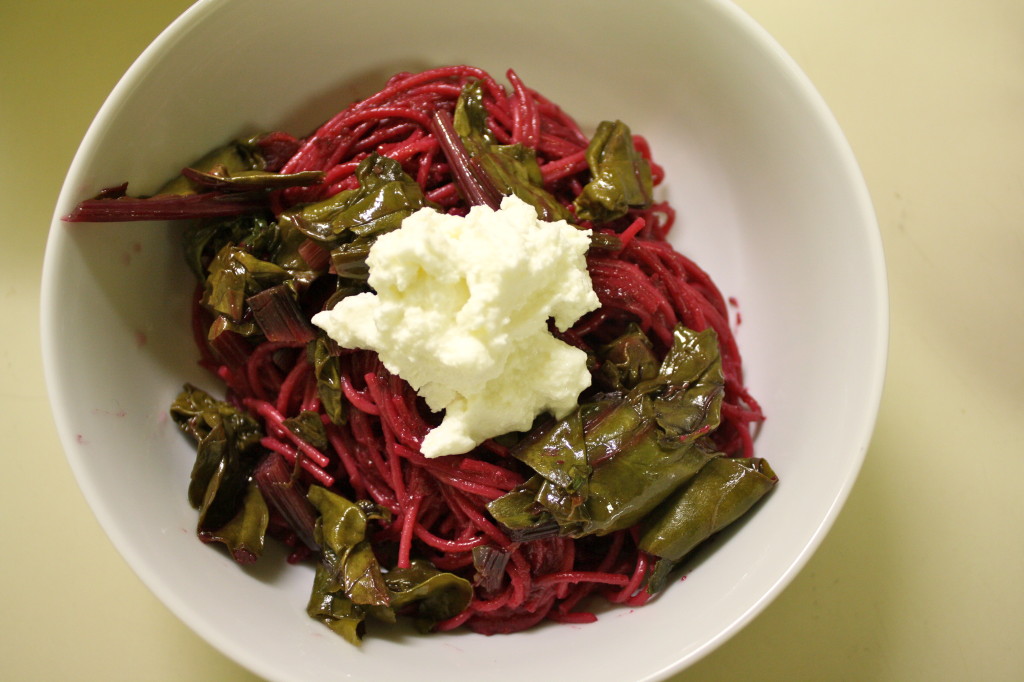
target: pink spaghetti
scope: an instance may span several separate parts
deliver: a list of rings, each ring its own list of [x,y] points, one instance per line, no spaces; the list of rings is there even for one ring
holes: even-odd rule
[[[426,558],[438,568],[476,581],[473,599],[465,612],[440,624],[440,630],[464,626],[486,634],[518,631],[545,620],[582,624],[597,619],[583,601],[592,595],[635,607],[650,598],[643,586],[654,561],[637,548],[637,528],[581,539],[555,537],[515,543],[489,515],[485,504],[522,485],[531,472],[493,440],[464,455],[427,459],[418,450],[424,436],[438,421],[403,380],[389,373],[372,351],[340,350],[340,385],[347,417],[341,425],[329,419],[317,390],[317,379],[304,342],[268,341],[253,344],[228,331],[211,344],[205,339],[214,316],[197,303],[193,322],[203,364],[227,384],[229,400],[261,419],[266,431],[261,445],[299,470],[303,481],[320,484],[356,498],[369,499],[392,514],[373,536],[373,544],[394,552],[393,565],[408,567],[413,558]],[[270,207],[276,213],[359,186],[355,168],[372,152],[395,160],[421,186],[427,199],[452,213],[469,210],[436,134],[430,112],[452,111],[464,85],[475,80],[481,84],[490,129],[498,143],[520,142],[535,149],[546,190],[568,209],[588,181],[587,137],[572,118],[509,72],[509,89],[481,70],[463,65],[394,76],[380,92],[343,110],[302,141],[277,132],[263,139],[264,153],[276,172],[323,171],[325,181],[315,186],[274,190]],[[591,250],[587,266],[602,306],[560,336],[564,341],[586,350],[600,347],[636,323],[652,341],[659,356],[666,354],[676,325],[717,331],[726,383],[721,426],[713,435],[716,447],[729,456],[749,457],[752,453],[751,426],[762,419],[761,411],[744,387],[742,363],[730,326],[726,302],[708,275],[666,241],[675,213],[667,203],[657,203],[597,228],[613,247]],[[328,441],[316,447],[285,426],[283,420],[311,411],[321,415]],[[271,532],[293,548],[291,561],[302,561],[311,551],[289,521],[272,511]],[[475,578],[474,548],[490,547],[500,559],[490,580]],[[662,181],[663,171],[652,161],[646,140],[636,136],[635,147],[650,161],[655,185]],[[326,254],[310,241],[299,250],[308,261],[326,262]]]

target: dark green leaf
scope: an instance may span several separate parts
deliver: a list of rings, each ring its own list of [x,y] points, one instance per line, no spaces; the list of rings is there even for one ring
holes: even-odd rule
[[[712,330],[699,333],[680,327],[675,330],[674,344],[655,373],[649,363],[648,351],[632,330],[621,343],[612,343],[613,361],[625,369],[615,371],[616,381],[624,386],[637,381],[628,392],[605,394],[581,406],[571,415],[526,437],[510,452],[538,474],[525,485],[488,504],[489,512],[517,538],[548,535],[553,520],[562,534],[576,537],[614,532],[635,525],[715,456],[704,437],[717,427],[724,381],[716,336]]]
[[[235,560],[240,563],[253,563],[262,555],[266,530],[269,522],[269,510],[264,499],[255,483],[250,482],[242,505],[233,519],[219,529],[207,531],[202,531],[198,534],[204,542],[220,542],[227,546]]]
[[[440,571],[426,561],[414,561],[410,567],[383,572],[366,536],[367,522],[372,519],[390,520],[390,514],[370,502],[352,502],[322,487],[313,485],[306,496],[320,514],[314,528],[314,538],[321,551],[321,561],[318,565],[313,590],[307,608],[309,615],[319,620],[352,643],[358,644],[361,640],[364,620],[368,615],[393,623],[396,612],[415,605],[417,623],[421,629],[430,630],[438,622],[458,614],[467,607],[472,596],[472,584],[453,574]]]
[[[263,451],[260,441],[263,435],[262,429],[255,419],[226,402],[217,400],[202,390],[188,384],[171,406],[171,416],[180,428],[196,440],[197,454],[188,491],[189,502],[200,511],[198,526],[200,532],[218,530],[233,519],[243,503],[251,473]]]
[[[326,430],[318,412],[307,410],[303,410],[296,416],[284,420],[284,425],[297,436],[319,450],[327,449],[328,444]]]
[[[720,411],[724,393],[725,382],[716,333],[710,328],[698,332],[679,326],[673,332],[674,343],[662,362],[657,378],[638,384],[634,390],[649,395],[658,425],[669,439],[700,437],[720,426]]]
[[[299,296],[327,269],[320,265],[322,272],[311,269],[298,251],[306,239],[300,232],[257,215],[226,220],[198,222],[186,232],[184,241],[186,260],[204,283],[203,304],[217,315],[207,332],[212,341],[225,331],[231,331],[245,337],[261,335],[268,340],[302,344],[313,339],[317,334],[298,302]]]
[[[471,144],[475,146],[486,146],[495,145],[496,141],[488,125],[488,114],[484,102],[483,87],[479,81],[471,81],[464,86],[455,107],[452,123],[455,131],[465,144]]]
[[[206,281],[203,303],[206,307],[233,322],[241,322],[246,309],[245,302],[246,298],[264,289],[286,281],[289,277],[289,273],[276,264],[257,258],[242,248],[228,243],[217,254],[209,267],[209,275]]]
[[[623,250],[623,243],[620,237],[614,233],[605,231],[598,231],[596,230],[592,232],[590,248],[592,252],[596,250],[617,252]]]
[[[209,169],[185,168],[181,174],[194,185],[212,190],[235,191],[269,190],[316,185],[323,181],[324,173],[320,171],[307,171],[285,174],[259,170],[249,170],[233,171],[223,166],[216,165]]]
[[[203,172],[209,172],[218,167],[223,169],[226,174],[234,174],[254,170],[262,169],[264,164],[257,147],[249,141],[243,140],[235,140],[223,146],[213,149],[202,157],[190,163],[187,167]],[[178,195],[192,194],[196,192],[195,186],[187,177],[180,175],[173,179],[158,190],[157,195],[173,194]]]
[[[328,343],[324,337],[319,336],[306,347],[311,365],[312,364],[317,382],[318,393],[325,412],[334,424],[344,424],[345,416],[339,358],[331,353]]]
[[[204,282],[207,275],[207,265],[222,248],[235,240],[226,226],[229,222],[210,220],[202,221],[196,220],[184,232],[182,242],[186,263],[200,282]]]
[[[306,496],[321,515],[314,529],[314,539],[321,548],[323,563],[328,567],[336,591],[340,591],[356,604],[382,606],[389,606],[390,596],[380,567],[366,538],[367,518],[360,506],[320,486],[313,485]]]
[[[650,594],[655,594],[663,589],[667,584],[672,571],[677,567],[678,562],[663,558],[658,558],[654,563],[654,565],[647,577],[646,581],[645,590]]]
[[[535,539],[560,535],[562,530],[552,515],[538,500],[538,493],[544,481],[540,476],[534,476],[521,486],[487,504],[488,511],[504,528],[512,541],[521,542]]]
[[[339,245],[330,251],[331,262],[338,276],[343,279],[350,280],[366,280],[370,272],[366,260],[374,240],[367,238],[358,238],[353,241]]]
[[[391,597],[380,566],[369,541],[365,540],[351,548],[336,576],[346,595],[356,604],[386,607],[390,605]]]
[[[391,159],[373,154],[360,162],[356,172],[360,184],[358,188],[341,192],[325,200],[287,211],[278,216],[283,233],[301,235],[322,244],[330,250],[331,261],[339,277],[346,279],[365,280],[368,274],[365,259],[377,236],[398,228],[403,220],[416,211],[429,205],[419,185],[403,171],[399,163]]]
[[[392,596],[392,606],[397,612],[412,604],[416,604],[416,622],[419,629],[424,632],[432,630],[438,622],[454,617],[467,608],[473,595],[473,588],[470,582],[452,573],[440,571],[427,561],[421,560],[413,560],[409,568],[396,568],[387,573],[385,579]]]
[[[644,521],[639,545],[641,550],[672,561],[678,561],[699,544],[743,515],[776,484],[777,478],[765,460],[717,457],[708,463],[690,483],[677,491]]]
[[[575,201],[577,218],[602,223],[624,216],[630,208],[645,208],[651,204],[653,193],[652,173],[649,164],[636,149],[629,127],[619,121],[614,122],[604,121],[599,126],[587,149],[586,157],[593,177]]]
[[[470,171],[478,177],[481,173],[488,184],[503,195],[514,195],[535,208],[540,219],[547,221],[572,220],[572,214],[551,194],[543,188],[543,178],[533,149],[521,144],[497,145],[487,123],[487,113],[483,101],[483,91],[480,82],[471,82],[464,87],[456,106],[453,118],[454,129],[472,160],[473,167]]]
[[[345,555],[351,548],[365,539],[367,520],[365,515],[358,505],[320,486],[312,485],[306,495],[320,515],[317,525],[316,534],[318,544],[341,556]]]
[[[527,464],[542,477],[571,493],[577,493],[582,496],[586,496],[585,488],[592,472],[584,439],[584,433],[582,421],[579,411],[575,411],[563,419],[551,422],[548,426],[537,429],[517,445],[514,456]]]
[[[322,266],[320,270],[314,270],[300,253],[300,248],[308,239],[292,225],[280,223],[273,223],[277,237],[270,260],[290,273],[291,277],[291,287],[297,291],[301,289],[300,285],[304,286],[310,284],[318,276],[326,271]],[[253,253],[261,253],[254,249]]]
[[[352,644],[360,645],[365,628],[364,622],[366,615],[365,609],[357,605],[342,592],[338,592],[331,571],[322,564],[317,564],[313,589],[307,607],[307,612],[309,616],[319,621]]]
[[[230,244],[240,244],[256,241],[257,243],[266,241],[265,237],[254,237],[268,233],[269,223],[263,216],[249,215],[224,219],[210,219],[194,221],[185,231],[183,241],[186,262],[200,281],[205,281],[210,263],[223,248]]]
[[[650,427],[650,418],[643,415],[643,400],[630,399],[623,402],[605,422],[587,438],[595,450],[608,446],[619,448],[601,466],[596,466],[590,482],[590,495],[586,506],[590,519],[582,531],[602,534],[628,528],[638,522],[677,488],[695,475],[715,453],[688,443],[672,442],[655,428]],[[617,422],[621,421],[627,428],[620,431]]]
[[[212,346],[225,332],[234,333],[242,337],[252,337],[260,334],[260,327],[252,320],[245,320],[237,322],[233,321],[224,315],[219,315],[214,320],[209,327],[207,337]]]
[[[218,315],[207,336],[212,340],[227,329],[246,337],[261,334],[268,339],[304,343],[313,338],[315,331],[298,305],[297,298],[322,273],[311,269],[298,251],[306,238],[301,233],[259,215],[249,215],[230,219],[197,221],[184,234],[185,261],[204,284],[204,305]],[[262,294],[277,287],[283,287],[281,293]]]
[[[601,364],[598,377],[606,387],[616,391],[628,391],[640,383],[654,378],[658,375],[660,364],[647,337],[637,326],[633,325],[627,332],[600,349]]]
[[[358,188],[341,192],[323,201],[285,212],[279,217],[280,223],[290,225],[306,236],[334,247],[358,237],[372,237],[398,228],[402,220],[428,204],[419,185],[403,171],[400,164],[392,159],[374,154],[361,161],[355,173],[360,183]]]

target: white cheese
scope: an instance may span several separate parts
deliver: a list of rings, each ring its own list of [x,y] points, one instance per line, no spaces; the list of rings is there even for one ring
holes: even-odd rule
[[[422,209],[407,218],[399,229],[378,237],[368,255],[369,283],[375,292],[346,297],[331,310],[316,314],[312,321],[343,347],[375,350],[388,370],[405,379],[434,411],[445,411],[441,424],[427,434],[420,449],[428,457],[465,453],[491,436],[528,429],[537,415],[548,410],[560,419],[575,407],[579,393],[591,384],[584,352],[553,337],[547,326],[550,318],[561,332],[599,305],[584,261],[591,233],[562,222],[540,222],[533,207],[515,197],[505,197],[497,211],[484,206],[473,207],[465,218]]]

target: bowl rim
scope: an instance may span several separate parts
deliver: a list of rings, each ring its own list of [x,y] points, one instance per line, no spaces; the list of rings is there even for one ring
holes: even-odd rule
[[[873,334],[863,336],[873,372],[863,378],[867,398],[859,408],[859,426],[853,430],[861,435],[854,455],[845,460],[848,469],[826,513],[801,550],[772,585],[728,625],[674,662],[637,679],[662,679],[699,661],[746,626],[793,581],[823,542],[849,496],[865,460],[879,412],[886,375],[890,332],[888,286],[882,239],[867,185],[848,141],[824,99],[798,64],[762,26],[731,0],[699,0],[733,24],[764,51],[796,86],[826,133],[845,174],[842,180],[851,192],[861,215],[857,221],[872,270],[864,279],[871,285],[864,290],[873,311]],[[56,273],[67,250],[62,217],[76,197],[83,168],[95,154],[96,149],[121,101],[146,77],[154,62],[174,46],[178,35],[201,21],[229,0],[197,0],[158,34],[138,56],[110,92],[90,124],[70,164],[55,207],[44,253],[40,292],[40,333],[44,378],[52,414],[65,457],[92,512],[115,548],[144,584],[173,614],[218,650],[256,675],[267,673],[254,667],[251,653],[239,647],[178,596],[162,578],[147,569],[147,562],[130,539],[119,527],[114,511],[91,484],[85,464],[75,455],[77,440],[59,401],[60,380],[55,371],[58,352],[55,340],[59,326],[56,301],[60,295]]]
[[[881,233],[867,184],[851,146],[829,106],[808,75],[774,37],[748,13],[730,0],[704,0],[729,18],[747,37],[761,46],[799,90],[819,123],[823,126],[844,173],[843,180],[852,194],[860,214],[858,222],[872,269],[865,277],[867,284],[864,294],[872,303],[874,333],[861,338],[868,347],[872,374],[863,377],[865,401],[859,407],[859,425],[854,431],[860,435],[854,456],[845,460],[846,471],[826,513],[799,553],[771,587],[729,626],[709,639],[688,656],[646,678],[648,680],[663,679],[688,667],[709,654],[745,627],[771,603],[800,573],[828,535],[846,502],[858,478],[871,443],[880,408],[887,371],[890,328],[890,307],[886,264]]]

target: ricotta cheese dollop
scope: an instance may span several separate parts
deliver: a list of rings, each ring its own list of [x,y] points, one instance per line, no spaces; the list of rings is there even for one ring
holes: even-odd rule
[[[533,207],[514,196],[505,197],[498,210],[475,205],[466,217],[452,216],[424,207],[404,220],[400,228],[377,238],[368,255],[369,283],[374,291],[343,298],[333,309],[316,314],[311,320],[343,347],[375,350],[388,370],[406,380],[435,412],[445,410],[441,423],[426,435],[420,450],[428,457],[465,453],[492,436],[529,429],[535,417],[546,411],[561,419],[575,407],[580,392],[591,384],[586,353],[557,339],[548,330],[549,319],[562,332],[599,305],[585,264],[591,234],[562,221],[540,222]]]

